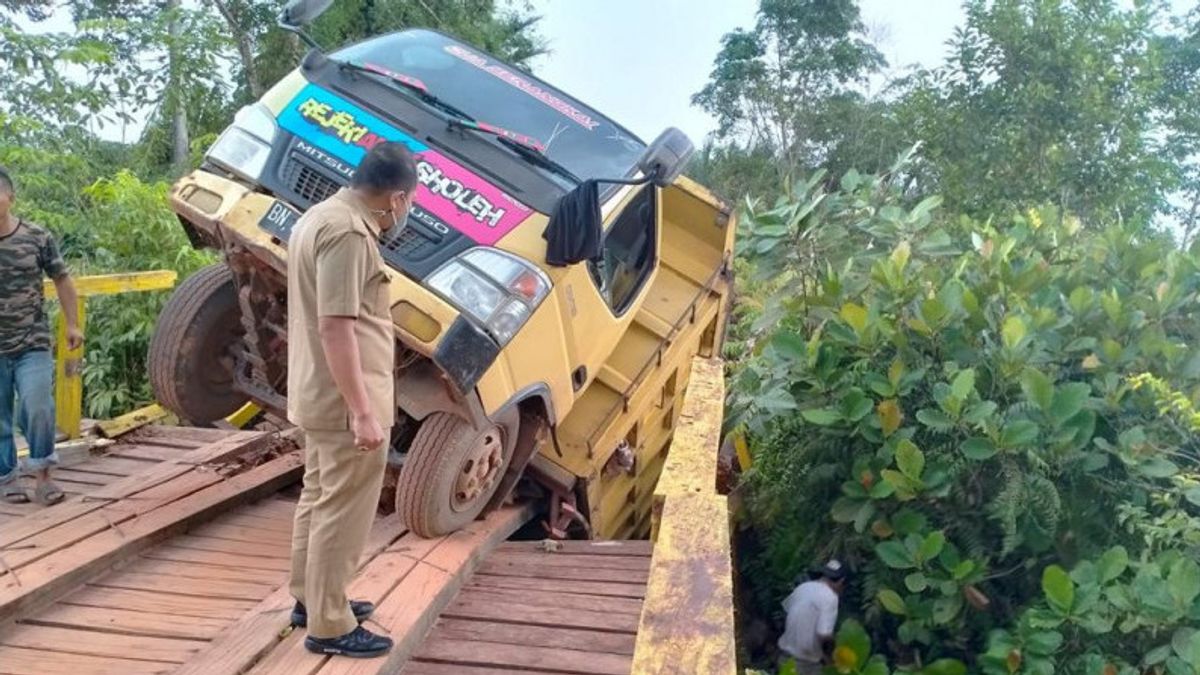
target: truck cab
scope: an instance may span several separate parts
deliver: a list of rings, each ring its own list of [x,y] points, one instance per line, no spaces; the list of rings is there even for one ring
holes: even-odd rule
[[[543,508],[547,530],[556,536],[626,536],[641,533],[649,521],[647,493],[660,471],[691,356],[719,352],[727,309],[734,224],[726,205],[680,173],[691,148],[674,129],[649,145],[617,123],[545,82],[445,34],[415,28],[377,37],[326,54],[317,48],[257,102],[243,109],[208,151],[203,166],[174,185],[170,202],[194,246],[219,250],[221,261],[186,280],[167,303],[150,349],[151,381],[160,402],[190,423],[213,423],[250,401],[280,416],[286,415],[286,242],[300,214],[344,186],[369,148],[384,141],[404,143],[417,158],[419,183],[411,216],[378,242],[388,269],[396,347],[396,412],[390,457],[396,475],[394,503],[412,532],[434,537],[460,528],[507,498],[532,499]],[[583,260],[555,253],[580,234],[590,234],[594,243]]]

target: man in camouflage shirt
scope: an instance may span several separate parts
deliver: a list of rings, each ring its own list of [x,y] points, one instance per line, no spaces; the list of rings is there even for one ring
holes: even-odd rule
[[[0,498],[11,503],[27,502],[31,498],[20,484],[14,435],[14,401],[19,400],[16,412],[17,420],[29,444],[29,455],[24,468],[36,476],[34,499],[46,505],[63,500],[63,491],[50,479],[50,467],[57,464],[55,414],[53,383],[55,364],[50,352],[51,342],[43,289],[43,275],[53,279],[66,316],[68,345],[74,350],[82,345],[83,338],[78,326],[76,290],[54,240],[48,231],[18,218],[11,212],[16,193],[10,175],[0,168]]]

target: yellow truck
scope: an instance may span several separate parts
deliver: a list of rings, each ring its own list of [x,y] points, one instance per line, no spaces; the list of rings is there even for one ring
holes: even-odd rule
[[[423,537],[454,531],[509,498],[532,500],[544,509],[543,524],[553,537],[631,537],[648,532],[653,488],[663,465],[693,356],[719,354],[731,291],[733,218],[724,203],[681,173],[693,148],[682,132],[670,128],[649,146],[614,121],[532,75],[438,31],[416,29],[383,35],[326,54],[301,29],[330,3],[298,0],[287,5],[280,22],[314,46],[299,66],[255,103],[244,108],[208,151],[202,167],[175,184],[170,201],[193,245],[219,250],[223,260],[183,281],[161,315],[150,351],[151,381],[159,402],[192,424],[211,424],[251,401],[279,415],[286,414],[286,243],[299,214],[344,186],[367,151],[380,142],[404,142],[417,156],[420,182],[411,216],[379,243],[389,274],[396,343],[396,412],[389,462],[396,472],[395,505],[409,527]]]

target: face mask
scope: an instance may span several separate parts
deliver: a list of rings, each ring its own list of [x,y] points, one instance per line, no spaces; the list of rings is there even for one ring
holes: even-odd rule
[[[393,228],[400,229],[406,222],[409,214],[410,208],[409,204],[407,200],[403,200],[403,206],[402,210],[392,209],[393,219]]]

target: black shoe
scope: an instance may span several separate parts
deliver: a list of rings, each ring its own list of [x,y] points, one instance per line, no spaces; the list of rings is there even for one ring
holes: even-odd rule
[[[356,620],[361,624],[373,614],[375,607],[373,603],[366,601],[350,601],[350,608]],[[305,606],[301,603],[297,602],[294,607],[291,614],[291,622],[293,626],[302,627],[307,627],[307,611]]]
[[[392,649],[394,643],[391,638],[375,634],[358,625],[351,633],[339,637],[323,639],[309,636],[305,640],[305,646],[308,651],[319,654],[347,656],[353,658],[372,658],[382,656]]]

